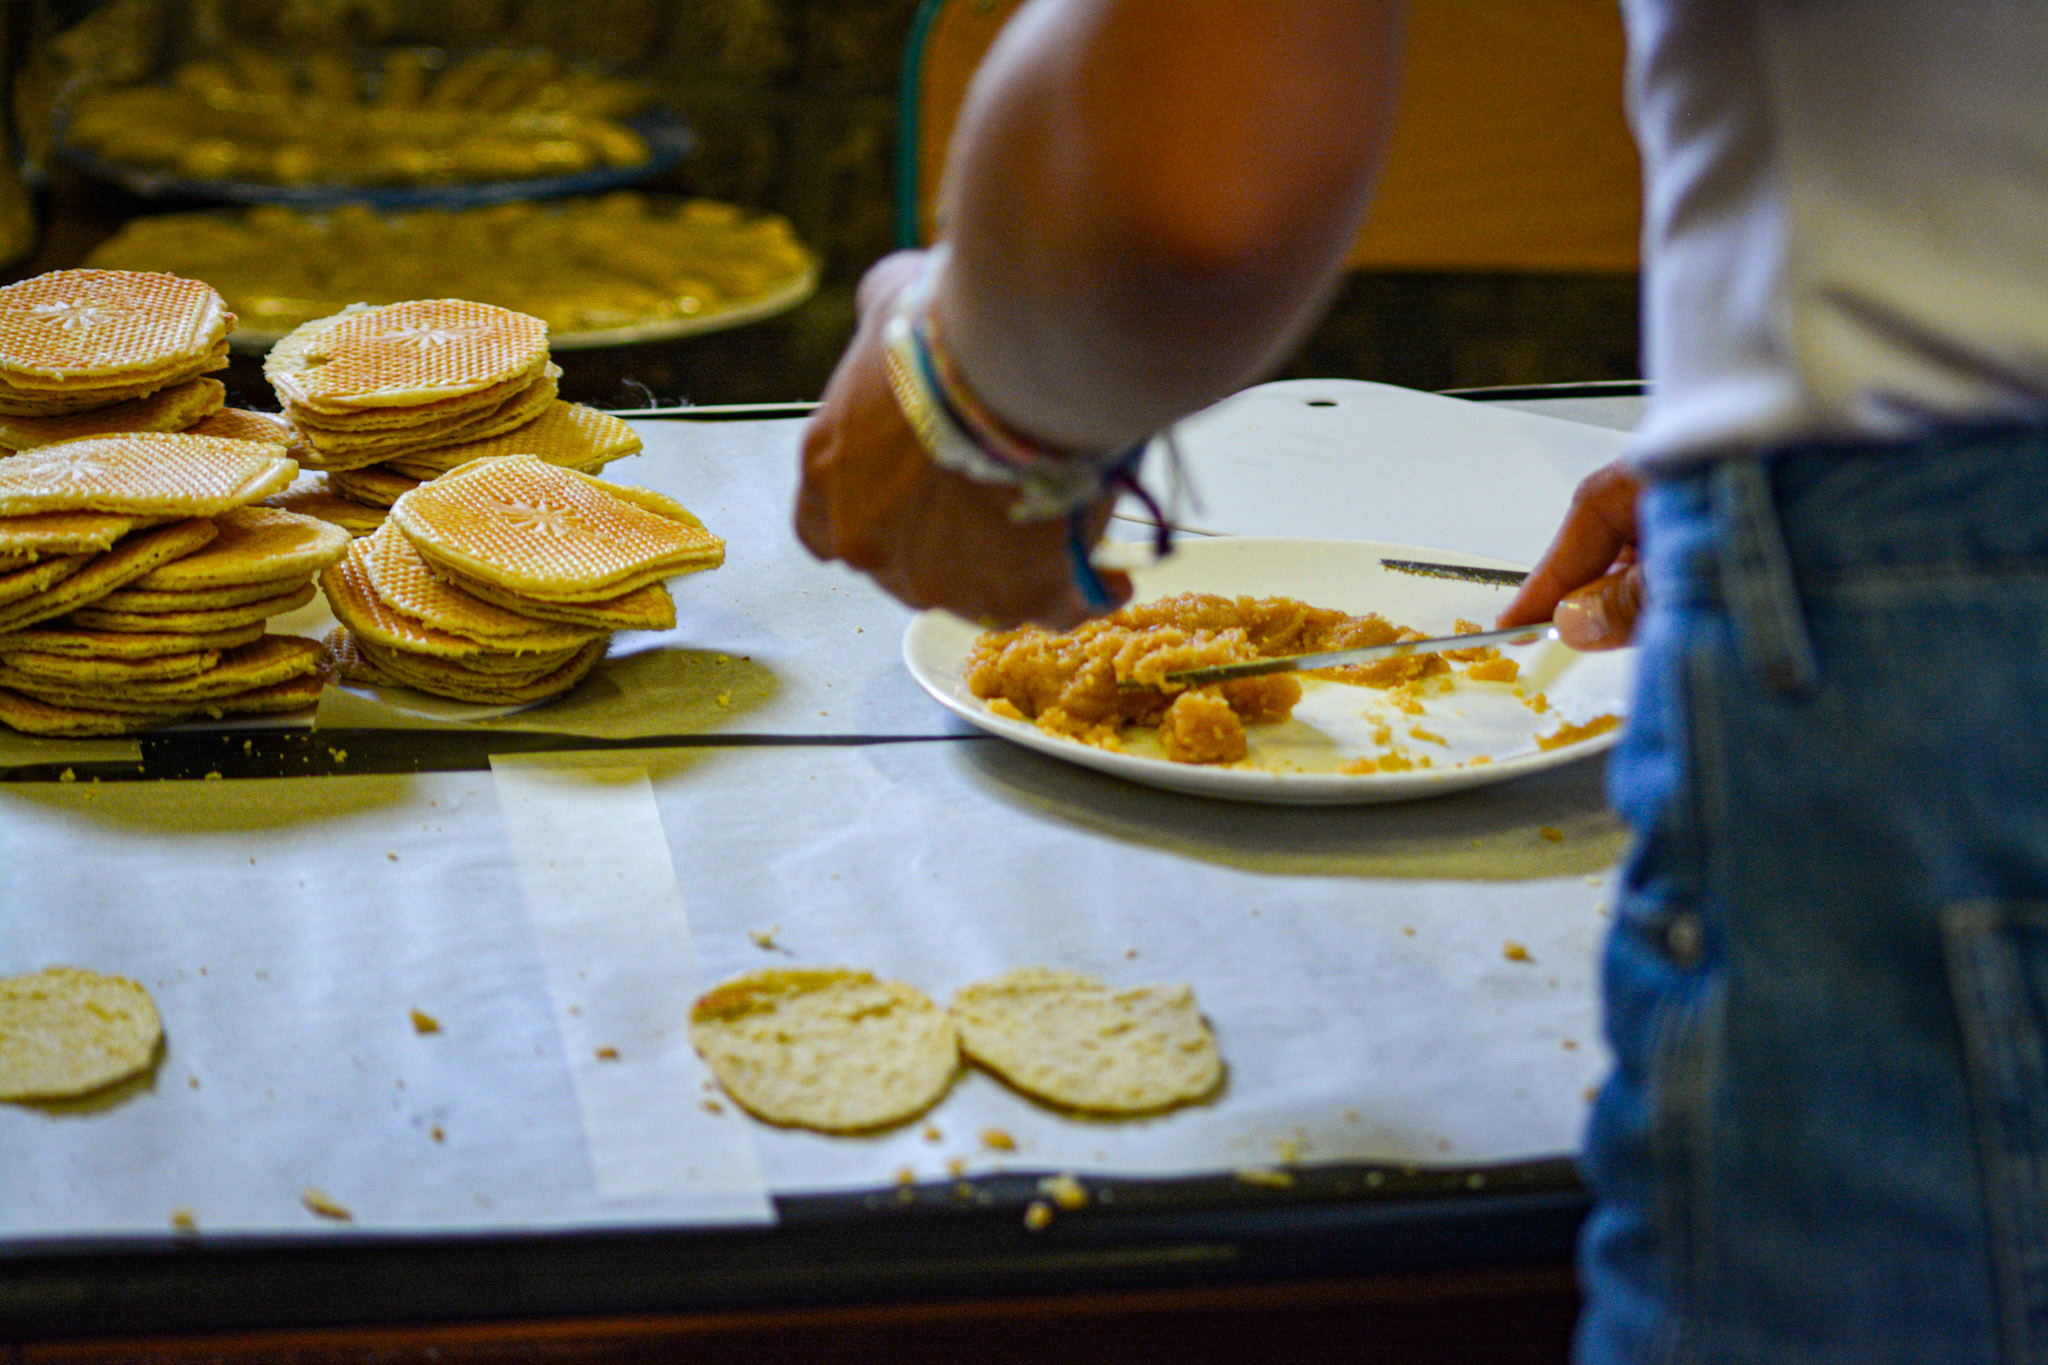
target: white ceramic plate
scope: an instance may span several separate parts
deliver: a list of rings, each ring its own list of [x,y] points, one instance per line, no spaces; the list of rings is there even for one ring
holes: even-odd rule
[[[1624,715],[1635,664],[1634,650],[1582,655],[1554,642],[1503,649],[1522,666],[1516,687],[1456,679],[1453,691],[1426,693],[1421,717],[1395,712],[1381,690],[1305,679],[1303,698],[1288,723],[1250,728],[1251,757],[1239,765],[1177,764],[1139,750],[1122,754],[1082,744],[994,714],[966,686],[962,668],[981,630],[949,613],[927,612],[912,620],[904,640],[904,660],[916,681],[941,704],[985,731],[1067,761],[1150,786],[1216,798],[1287,804],[1339,804],[1407,800],[1497,782],[1568,763],[1611,747],[1618,730],[1552,749],[1539,748],[1537,737],[1608,714]],[[1164,561],[1131,564],[1138,601],[1189,591],[1290,597],[1355,613],[1371,612],[1434,635],[1453,633],[1459,617],[1489,625],[1513,594],[1511,589],[1400,573],[1381,566],[1382,557],[1514,569],[1500,561],[1412,546],[1353,541],[1241,537],[1187,538]],[[1402,751],[1432,765],[1399,772],[1343,773],[1343,765],[1384,750],[1373,734],[1389,724]],[[1516,688],[1548,702],[1540,714]],[[1105,545],[1105,559],[1136,548]]]

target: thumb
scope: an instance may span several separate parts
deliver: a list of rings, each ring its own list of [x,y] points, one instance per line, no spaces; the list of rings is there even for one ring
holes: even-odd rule
[[[1553,618],[1563,643],[1583,651],[1613,649],[1629,643],[1643,602],[1642,566],[1631,565],[1573,590],[1558,602]]]

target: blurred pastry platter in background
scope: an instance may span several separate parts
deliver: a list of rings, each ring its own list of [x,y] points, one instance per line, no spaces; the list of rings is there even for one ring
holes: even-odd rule
[[[652,88],[542,49],[490,48],[459,54],[428,46],[282,56],[238,45],[217,56],[184,61],[160,81],[88,88],[59,112],[57,136],[65,155],[81,168],[142,194],[317,205],[370,201],[386,208],[477,204],[627,185],[673,167],[693,143],[688,128],[673,112],[655,103]]]
[[[544,319],[556,350],[667,339],[736,326],[783,312],[807,299],[817,286],[819,263],[782,218],[712,201],[619,191],[591,198],[383,214],[359,205],[314,212],[276,206],[151,216],[133,220],[91,254],[88,264],[104,269],[157,271],[209,281],[240,320],[230,342],[241,350],[266,347],[297,326],[356,303],[378,304],[416,298],[461,296]]]

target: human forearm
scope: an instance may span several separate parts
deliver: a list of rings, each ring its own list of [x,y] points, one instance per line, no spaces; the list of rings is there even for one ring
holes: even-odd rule
[[[942,330],[973,389],[995,413],[1041,441],[1075,449],[1113,449],[1258,378],[1311,323],[1361,219],[1390,108],[1398,5],[1389,0],[1038,0],[1020,13],[978,77],[954,143],[943,209],[954,261],[935,305]]]

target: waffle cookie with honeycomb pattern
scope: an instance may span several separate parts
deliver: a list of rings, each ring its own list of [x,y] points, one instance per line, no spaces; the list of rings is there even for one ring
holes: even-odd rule
[[[0,417],[43,419],[104,410],[184,386],[226,365],[227,336],[234,322],[216,291],[202,282],[151,272],[65,269],[0,287]],[[199,389],[169,408],[198,421],[209,410],[197,401],[211,391]],[[133,409],[163,423],[165,407]]]
[[[332,665],[322,645],[297,636],[266,634],[266,622],[313,600],[312,575],[345,553],[349,537],[327,523],[249,504],[296,470],[274,443],[185,435],[129,436],[49,445],[0,462],[0,507],[22,510],[21,516],[0,515],[0,541],[16,566],[0,574],[0,722],[31,733],[81,736],[131,733],[198,714],[221,715],[299,710],[313,703]]]

